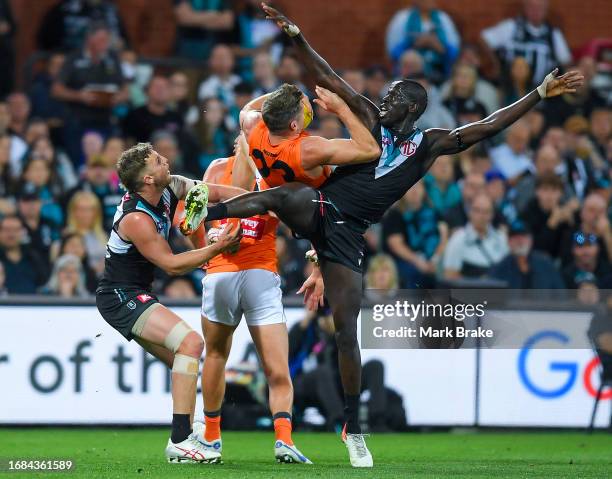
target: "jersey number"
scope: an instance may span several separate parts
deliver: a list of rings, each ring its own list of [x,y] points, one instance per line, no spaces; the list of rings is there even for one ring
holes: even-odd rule
[[[262,166],[259,169],[261,175],[264,179],[270,176],[272,170],[282,170],[285,182],[290,182],[294,181],[295,177],[295,173],[288,164],[278,159],[274,161],[269,168],[267,164],[264,155],[262,151],[258,149],[253,149],[253,155],[256,159],[260,160]]]

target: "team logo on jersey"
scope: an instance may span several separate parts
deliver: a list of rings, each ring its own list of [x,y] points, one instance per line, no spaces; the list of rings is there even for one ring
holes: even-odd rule
[[[136,297],[141,303],[145,303],[153,299],[153,297],[147,294],[141,294]]]
[[[132,300],[130,300],[127,304],[126,306],[131,310],[135,310],[137,306],[135,302]]]
[[[400,151],[404,156],[409,157],[411,156],[416,152],[417,146],[414,142],[409,140],[409,141],[402,142],[399,147]]]

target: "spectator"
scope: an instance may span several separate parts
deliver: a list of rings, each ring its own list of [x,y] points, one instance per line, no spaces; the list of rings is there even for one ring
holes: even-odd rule
[[[31,158],[40,158],[46,161],[52,173],[51,189],[55,198],[65,193],[76,185],[78,180],[72,164],[67,156],[62,152],[57,150],[49,138],[43,136],[33,141],[29,154]]]
[[[561,200],[568,199],[572,194],[569,186],[564,183],[562,178],[559,174],[561,167],[561,160],[558,151],[551,145],[544,144],[537,151],[535,158],[535,174],[525,175],[519,180],[514,190],[514,203],[518,211],[522,212],[533,199],[536,192],[536,186],[538,178],[545,176],[554,176],[558,177],[562,192]]]
[[[578,218],[574,222],[576,226],[570,233],[565,235],[561,242],[561,256],[563,264],[567,264],[572,258],[572,250],[574,246],[576,234],[580,233],[588,239],[597,238],[600,263],[612,260],[612,233],[610,227],[610,223],[607,217],[607,205],[605,200],[598,194],[593,193],[586,197],[581,206]]]
[[[486,184],[484,174],[478,173],[468,173],[462,182],[461,201],[446,212],[445,221],[451,230],[464,226],[468,220],[468,213],[474,198],[485,191]]]
[[[32,106],[32,115],[49,121],[49,127],[58,128],[62,126],[64,111],[64,104],[52,96],[52,85],[57,80],[65,62],[65,55],[61,53],[54,53],[48,58],[44,70],[35,76],[29,91],[29,95]]]
[[[604,278],[612,273],[608,260],[600,255],[599,238],[594,234],[580,231],[573,234],[572,239],[572,247],[571,252],[572,256],[572,260],[563,270],[563,276],[566,286],[571,289],[575,289],[578,285],[579,275],[586,273],[592,274],[596,279],[599,284]]]
[[[13,191],[13,175],[11,171],[10,156],[11,137],[5,133],[0,133],[0,202],[6,201]],[[0,208],[0,216],[2,212]]]
[[[408,288],[429,288],[433,287],[438,260],[442,256],[447,238],[447,227],[433,208],[425,204],[425,190],[423,184],[420,180],[411,188],[405,194],[395,207],[389,210],[383,221],[383,227],[384,249],[390,253],[396,260],[403,287]]]
[[[478,74],[475,68],[465,64],[457,64],[454,69],[451,79],[451,86],[444,101],[444,105],[453,115],[457,124],[461,125],[470,123],[460,118],[467,112],[475,112],[478,117],[476,121],[487,116],[487,112],[485,106],[475,97]]]
[[[0,77],[0,99],[4,98],[9,92],[13,90],[15,69],[14,71],[15,58],[14,56],[15,50],[14,41],[16,26],[12,13],[10,0],[0,0],[0,71],[3,73]]]
[[[474,90],[474,97],[485,106],[486,112],[492,112],[497,110],[500,106],[499,90],[481,76],[481,56],[478,47],[473,44],[464,44],[457,60],[456,65],[460,64],[469,66],[475,69],[478,73],[476,83]],[[451,83],[449,79],[441,88],[443,96],[446,97],[450,89]]]
[[[571,233],[575,213],[579,206],[577,200],[573,198],[562,205],[561,200],[564,192],[562,180],[557,176],[549,173],[537,177],[535,189],[535,195],[527,204],[522,212],[521,217],[533,235],[533,249],[546,253],[551,257],[555,259],[559,257],[562,238]]]
[[[39,290],[40,294],[57,296],[68,299],[68,298],[87,297],[89,294],[85,286],[85,278],[79,258],[73,255],[67,254],[59,257],[54,264],[51,275],[47,283]]]
[[[235,86],[234,91],[234,104],[230,107],[229,111],[233,124],[235,124],[237,130],[239,123],[239,116],[240,112],[254,97],[254,88],[250,83],[246,82],[241,82]]]
[[[565,287],[560,274],[549,257],[541,252],[532,251],[533,239],[530,229],[520,219],[510,225],[508,236],[508,245],[511,253],[491,268],[489,275],[493,278],[507,282],[508,289],[561,289]]]
[[[83,236],[77,233],[69,233],[62,236],[60,242],[56,242],[52,245],[51,252],[51,257],[54,262],[59,257],[66,255],[74,255],[79,259],[85,279],[85,284],[88,291],[93,294],[97,288],[98,282],[98,278],[95,271],[90,266],[85,243]]]
[[[536,87],[548,73],[558,66],[568,65],[571,61],[571,53],[561,31],[547,22],[548,6],[548,0],[523,0],[523,13],[514,18],[505,19],[496,25],[482,31],[481,36],[486,46],[495,52],[504,72],[509,72],[509,67],[517,56],[522,56],[527,60],[532,73],[531,82],[531,88]]]
[[[104,137],[111,133],[111,116],[113,106],[127,100],[130,93],[124,80],[120,62],[116,53],[110,49],[111,33],[106,25],[94,22],[88,31],[84,48],[69,55],[52,88],[52,96],[67,103],[67,108],[64,129],[65,138],[64,143],[73,162],[78,163],[81,157],[80,142],[84,132],[88,130],[99,131]]]
[[[491,149],[490,154],[493,165],[497,169],[506,177],[511,184],[515,184],[523,174],[533,171],[533,165],[530,157],[528,148],[530,137],[530,131],[527,123],[523,121],[518,121],[509,127],[507,133],[505,142],[498,146]]]
[[[124,119],[123,124],[123,129],[124,135],[134,142],[146,142],[150,141],[153,132],[159,130],[165,130],[176,135],[181,132],[183,125],[183,120],[180,114],[170,108],[170,84],[166,77],[159,75],[155,75],[151,79],[148,85],[147,90],[148,99],[147,104],[143,106],[130,111]]]
[[[111,231],[113,224],[113,220],[117,205],[120,202],[124,192],[117,183],[112,181],[113,174],[113,170],[102,156],[92,156],[87,163],[83,175],[83,180],[64,196],[62,203],[65,209],[75,194],[81,191],[87,192],[95,194],[101,204],[103,216],[103,227],[104,231]]]
[[[264,94],[274,91],[280,84],[275,72],[274,62],[270,54],[266,52],[259,52],[254,56],[252,65],[253,71],[253,78],[255,86],[254,97],[258,97]]]
[[[510,201],[508,191],[508,184],[503,174],[496,170],[492,169],[485,173],[486,189],[486,193],[493,202],[495,213],[495,217],[499,218],[501,224],[509,224],[518,218],[518,212],[513,203]]]
[[[50,130],[48,125],[45,120],[39,117],[32,117],[29,121],[26,127],[25,134],[24,138],[27,144],[31,146],[36,141],[39,139],[44,138],[50,139]]]
[[[589,128],[588,121],[580,116],[571,117],[565,122],[564,129],[564,138],[565,150],[563,154],[564,158],[562,173],[565,181],[569,186],[573,195],[575,195],[579,200],[583,200],[588,193],[595,185],[595,180],[596,174],[592,158],[592,146],[587,136]]]
[[[24,243],[39,253],[48,266],[50,249],[53,242],[59,238],[59,227],[41,215],[42,203],[39,192],[34,188],[27,188],[18,195],[18,214],[25,228]]]
[[[7,102],[9,113],[9,119],[8,132],[19,137],[24,138],[26,128],[31,110],[31,106],[29,98],[22,92],[12,92],[7,98]]]
[[[169,78],[169,102],[170,108],[180,116],[183,124],[189,125],[195,123],[197,120],[198,115],[196,107],[192,105],[189,97],[190,93],[190,82],[188,77],[184,72],[178,71],[172,74]]]
[[[436,0],[414,0],[412,8],[401,10],[395,14],[387,28],[386,39],[386,48],[388,54],[395,63],[403,52],[409,49],[417,49],[425,60],[425,72],[435,83],[440,84],[448,75],[452,66],[458,55],[460,46],[460,37],[450,16],[446,13],[436,8]]]
[[[479,194],[473,200],[469,212],[469,223],[464,227],[458,230],[451,236],[445,251],[443,262],[444,270],[444,277],[449,280],[465,278],[477,278],[486,275],[491,267],[498,262],[508,254],[508,245],[506,236],[502,231],[493,227],[492,222],[494,210],[491,199],[483,194]]]
[[[370,259],[365,276],[365,286],[364,297],[373,302],[387,300],[395,295],[400,286],[398,269],[394,260],[391,256],[384,254],[377,254]]]
[[[192,299],[197,298],[197,296],[193,283],[189,277],[181,276],[177,276],[173,277],[170,277],[166,283],[163,290],[163,295],[173,299]]]
[[[104,159],[107,166],[114,169],[119,158],[121,154],[126,148],[125,142],[123,138],[119,136],[111,136],[105,140],[101,154]]]
[[[235,64],[234,54],[229,46],[220,43],[213,48],[209,61],[209,65],[210,75],[200,86],[198,90],[198,99],[201,101],[211,98],[215,98],[219,100],[229,109],[234,103],[234,87],[242,81],[240,77],[233,72]]]
[[[266,14],[261,7],[261,2],[257,0],[246,0],[241,11],[236,18],[229,43],[234,45],[233,50],[237,57],[241,75],[243,79],[249,82],[253,81],[252,63],[254,55],[260,52],[269,52],[275,61],[279,60],[283,50],[283,36],[275,22],[266,18]]]
[[[10,139],[9,144],[10,149],[9,152],[9,159],[11,167],[11,172],[14,176],[13,179],[17,178],[22,167],[21,162],[23,157],[26,153],[27,149],[27,145],[23,139],[16,135],[8,132],[8,129],[10,121],[10,117],[8,105],[4,102],[0,102],[0,134],[8,134]]]
[[[176,51],[180,56],[197,60],[207,59],[210,55],[214,45],[218,43],[222,37],[223,33],[230,31],[234,24],[234,14],[228,1],[222,0],[215,2],[204,2],[197,0],[174,0],[174,11],[178,27],[177,36]]]
[[[364,74],[362,70],[356,69],[349,69],[344,71],[341,76],[344,81],[350,85],[358,94],[363,95],[366,93],[366,79]]]
[[[610,139],[612,139],[612,110],[605,108],[596,108],[591,112],[590,119],[590,137],[598,155],[605,159],[607,156],[607,146]],[[606,166],[608,167],[612,166],[608,163]]]
[[[303,71],[301,65],[295,57],[289,54],[284,54],[280,60],[276,72],[279,84],[286,83],[295,85],[310,98],[312,94],[302,82]]]
[[[67,2],[61,1],[48,11],[43,20],[38,33],[38,48],[42,50],[53,51],[61,50],[65,52],[80,48],[86,37],[89,28],[95,23],[105,23],[109,32],[110,40],[115,48],[120,48],[126,37],[115,3],[108,0],[71,0]]]
[[[41,216],[46,220],[58,227],[63,223],[64,215],[62,210],[54,194],[54,188],[58,183],[57,172],[53,170],[47,160],[39,156],[33,155],[27,160],[18,184],[18,191],[24,191],[29,188],[37,191],[42,203]]]
[[[38,286],[44,283],[47,278],[47,270],[44,262],[40,257],[37,251],[30,247],[23,245],[24,237],[24,228],[22,222],[18,216],[5,216],[0,218],[0,261],[3,265],[6,276],[6,288],[10,294],[34,294]]]
[[[443,216],[452,208],[458,206],[461,202],[461,192],[453,177],[453,158],[448,155],[444,155],[438,157],[433,164],[429,172],[423,179],[428,199],[439,216]]]
[[[102,211],[100,203],[96,195],[90,192],[82,191],[78,191],[72,198],[68,204],[66,225],[67,223],[66,233],[78,233],[82,235],[84,239],[88,256],[90,261],[90,265],[98,275],[103,271],[106,248],[107,237],[104,232],[102,224]]]
[[[365,70],[365,89],[364,96],[371,100],[374,104],[379,105],[382,99],[384,88],[388,81],[387,70],[381,66],[373,66]]]
[[[215,98],[210,98],[203,103],[203,109],[204,113],[199,123],[196,127],[198,132],[198,138],[202,146],[202,150],[198,160],[200,171],[205,171],[213,160],[221,157],[225,157],[232,151],[233,136],[226,125],[225,118],[225,109],[221,101]]]
[[[509,104],[513,103],[521,98],[530,92],[532,88],[532,74],[529,63],[527,61],[524,56],[517,56],[512,61],[507,79],[504,83],[503,90],[504,103]]]

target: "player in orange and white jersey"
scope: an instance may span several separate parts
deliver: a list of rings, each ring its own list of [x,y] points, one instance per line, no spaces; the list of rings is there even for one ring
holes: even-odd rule
[[[278,220],[275,216],[263,214],[240,220],[242,231],[242,237],[239,249],[234,252],[227,252],[208,262],[206,275],[203,280],[202,315],[202,324],[206,345],[206,354],[202,373],[205,425],[196,422],[194,426],[198,439],[204,447],[212,451],[221,452],[221,407],[225,390],[225,368],[231,345],[233,332],[244,315],[254,343],[262,363],[269,387],[269,404],[274,421],[275,437],[274,451],[277,462],[312,463],[294,446],[291,435],[291,415],[293,399],[293,389],[288,366],[288,336],[282,302],[281,281],[278,274],[275,243]],[[269,188],[263,180],[255,181],[247,158],[248,148],[245,136],[241,135],[237,141],[236,156],[215,160],[206,171],[204,181],[213,181],[224,185],[241,184],[248,190]],[[214,241],[218,235],[232,220],[213,221],[208,233],[208,239]]]

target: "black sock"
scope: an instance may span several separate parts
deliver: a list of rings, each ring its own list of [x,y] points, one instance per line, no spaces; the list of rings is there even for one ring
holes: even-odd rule
[[[171,439],[174,444],[180,443],[181,442],[188,438],[192,431],[189,414],[173,414]]]
[[[215,411],[208,411],[204,410],[204,414],[206,417],[210,417],[212,418],[221,416],[221,409],[219,409]]]
[[[208,207],[208,213],[205,221],[210,221],[222,219],[227,217],[227,205],[223,203],[219,203]]]
[[[344,412],[346,424],[347,425],[346,432],[352,434],[361,434],[361,430],[358,419],[360,399],[360,395],[345,395],[345,405]]]

